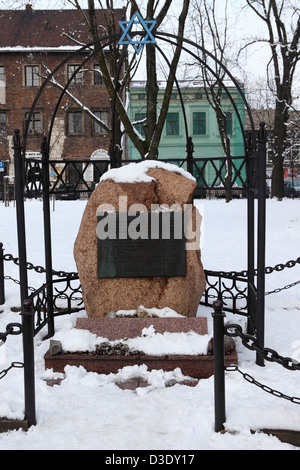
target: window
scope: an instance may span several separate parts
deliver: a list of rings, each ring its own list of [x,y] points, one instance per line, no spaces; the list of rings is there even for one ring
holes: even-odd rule
[[[31,121],[28,128],[28,133],[31,134],[40,134],[41,132],[42,127],[41,124],[41,112],[34,112],[32,116]],[[28,111],[25,115],[25,117],[26,121],[27,121],[29,117],[29,113]]]
[[[206,133],[206,113],[204,112],[197,112],[193,113],[193,134],[196,135],[205,135]]]
[[[6,133],[6,112],[1,111],[0,114],[0,135],[5,135]]]
[[[166,119],[166,134],[169,135],[179,135],[179,113],[168,113]]]
[[[99,119],[107,125],[108,125],[108,112],[106,111],[95,111],[94,113],[97,117]],[[105,128],[104,128],[99,124],[95,121],[94,122],[94,133],[99,134],[106,134],[107,132]]]
[[[71,85],[81,85],[83,82],[83,75],[82,71],[78,71],[71,81]],[[68,80],[69,80],[80,66],[81,65],[68,65]]]
[[[227,135],[231,135],[232,133],[232,113],[230,112],[225,112],[226,118],[226,131]]]
[[[39,68],[38,64],[33,66],[25,66],[25,86],[31,87],[38,86],[40,85]]]
[[[141,136],[145,137],[145,132],[143,128],[144,123],[143,122],[139,122],[137,121],[141,121],[145,119],[146,117],[146,113],[140,112],[136,113],[135,114],[135,121],[138,122],[137,124],[135,124],[135,128]]]
[[[195,99],[202,99],[203,98],[203,94],[200,92],[196,92],[195,95]]]
[[[0,82],[4,82],[5,77],[4,72],[4,66],[0,66]]]
[[[145,93],[138,93],[137,98],[140,99],[145,99],[146,97]]]
[[[102,73],[101,73],[99,64],[95,64],[94,67],[94,85],[102,85],[103,83],[103,78]]]
[[[81,134],[83,129],[82,122],[82,112],[80,111],[72,111],[68,113],[68,133],[71,134]]]

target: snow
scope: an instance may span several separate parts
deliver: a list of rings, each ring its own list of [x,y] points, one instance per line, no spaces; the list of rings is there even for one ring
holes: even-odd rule
[[[171,354],[174,355],[200,355],[207,354],[208,335],[200,335],[192,331],[185,333],[170,333],[166,332],[162,334],[157,333],[153,325],[148,328],[144,328],[142,332],[142,336],[126,340],[126,344],[131,348],[130,349],[142,351],[149,355],[153,355],[158,356]]]
[[[195,181],[195,178],[189,173],[176,165],[155,160],[145,160],[138,163],[131,163],[122,167],[118,168],[112,169],[107,172],[101,177],[100,182],[110,179],[118,183],[150,182],[155,180],[154,178],[147,175],[147,171],[152,168],[160,168],[180,174],[191,180]]]
[[[208,335],[200,335],[192,331],[185,333],[170,333],[166,332],[162,334],[156,332],[152,324],[150,327],[143,329],[140,337],[126,339],[122,339],[121,342],[128,345],[131,351],[143,351],[145,354],[153,356],[162,356],[170,354],[179,355],[200,355],[207,354],[208,341],[212,337]],[[52,338],[61,342],[63,351],[68,352],[86,352],[84,351],[94,352],[97,346],[104,342],[114,345],[120,342],[119,340],[111,341],[104,337],[99,337],[85,330],[79,330],[72,328],[63,328]]]
[[[95,450],[113,451],[134,450],[186,451],[190,454],[199,450],[299,450],[259,431],[266,428],[300,431],[300,405],[270,394],[248,382],[236,371],[226,372],[226,433],[214,433],[214,378],[203,379],[194,387],[179,384],[167,386],[172,379],[179,381],[184,378],[180,369],[169,372],[161,370],[149,371],[145,365],[123,368],[116,374],[99,374],[88,372],[82,367],[67,366],[61,385],[48,386],[45,380],[63,376],[44,368],[44,355],[49,347],[50,339],[43,340],[43,330],[35,338],[35,364],[37,424],[25,432],[21,430],[0,434],[0,450],[7,450]],[[203,265],[206,269],[229,270],[246,270],[246,200],[234,200],[228,204],[221,200],[203,200],[195,202],[203,216],[201,245]],[[266,297],[266,322],[265,345],[282,355],[300,361],[300,293],[299,284]],[[267,241],[266,264],[270,266],[299,258],[300,200],[286,200],[281,201],[267,200]],[[57,201],[51,209],[51,218],[53,238],[53,266],[55,270],[75,271],[73,247],[86,201]],[[299,371],[289,371],[277,363],[265,362],[264,368],[255,364],[256,353],[247,349],[236,339],[240,370],[266,386],[292,397],[300,397]],[[199,306],[198,316],[208,317],[208,337],[201,340],[192,334],[157,335],[152,327],[146,329],[141,337],[132,340],[131,348],[143,347],[163,353],[176,345],[191,354],[205,345],[212,334],[212,309]],[[23,369],[12,368],[0,381],[0,416],[15,419],[24,419]],[[43,214],[41,201],[26,201],[27,258],[35,265],[45,265],[42,228]],[[103,340],[88,332],[75,329],[76,317],[85,316],[85,311],[56,318],[54,339],[61,340],[65,348],[84,349],[93,348]],[[0,202],[0,241],[4,243],[5,252],[18,256],[15,206],[6,207]],[[6,302],[0,308],[0,332],[5,331],[7,323],[20,322],[20,314],[10,309],[19,305],[19,286],[10,280],[5,280]],[[5,344],[0,347],[0,372],[9,367],[11,362],[23,362],[22,340],[20,336],[9,336]],[[300,263],[296,267],[266,275],[266,292],[300,280]],[[121,390],[115,383],[137,377],[148,381],[149,386],[132,390]],[[28,274],[30,286],[37,288],[46,280],[44,275],[31,270]],[[12,262],[5,261],[5,275],[18,280],[18,267]],[[245,318],[236,315],[226,314],[226,321],[245,326]],[[155,312],[162,315],[177,315],[173,311]]]

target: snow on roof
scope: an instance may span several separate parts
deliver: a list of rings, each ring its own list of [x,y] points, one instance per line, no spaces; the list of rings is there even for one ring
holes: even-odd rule
[[[195,80],[189,79],[191,80],[178,80],[178,82],[181,88],[192,89],[196,89],[203,88],[204,84],[203,80]],[[143,80],[134,80],[130,82],[130,89],[131,91],[136,90],[137,92],[140,90],[145,90],[147,81]],[[230,87],[235,86],[234,85],[231,79],[226,78],[222,81],[228,87]],[[162,89],[166,88],[167,81],[165,80],[159,80],[158,83],[159,88]],[[241,87],[245,87],[243,83],[237,79],[238,82]]]
[[[0,10],[0,47],[3,53],[9,51],[9,48],[38,48],[39,50],[43,48],[57,48],[75,46],[74,39],[82,44],[87,44],[91,42],[86,25],[80,12],[76,9],[62,10],[35,10],[30,8],[22,10]],[[105,25],[105,10],[96,9],[98,25]],[[114,10],[114,17],[116,22],[122,20],[123,12],[121,8]]]

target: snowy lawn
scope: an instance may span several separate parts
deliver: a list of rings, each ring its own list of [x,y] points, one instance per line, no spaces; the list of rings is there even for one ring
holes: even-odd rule
[[[183,385],[166,386],[171,378],[181,379],[180,369],[171,373],[160,370],[149,372],[145,366],[129,367],[107,376],[88,373],[82,368],[66,367],[66,377],[59,386],[48,387],[44,379],[58,376],[51,371],[45,371],[43,357],[49,346],[49,340],[43,341],[41,332],[35,339],[37,424],[27,432],[17,431],[0,434],[0,449],[41,449],[164,450],[253,450],[298,449],[258,431],[265,428],[283,429],[300,431],[300,405],[272,395],[249,383],[237,372],[226,372],[226,434],[214,433],[214,388],[213,377],[201,381],[194,388]],[[195,202],[203,216],[201,245],[203,265],[206,269],[225,270],[246,270],[246,200],[235,200],[228,204],[221,200],[206,200]],[[300,284],[266,297],[266,326],[265,345],[283,356],[289,356],[300,361]],[[299,258],[300,212],[300,200],[285,200],[281,202],[267,200],[267,243],[266,264],[270,266]],[[57,270],[74,271],[73,246],[86,201],[57,201],[51,213],[53,240],[53,267]],[[300,371],[290,371],[275,363],[266,362],[265,367],[255,365],[255,353],[245,348],[238,338],[237,343],[240,370],[252,376],[259,382],[292,397],[300,397]],[[13,368],[0,382],[0,417],[24,419],[23,370]],[[44,254],[42,224],[43,215],[41,201],[26,201],[27,257],[34,265],[44,265]],[[0,203],[0,241],[4,243],[5,252],[18,256],[15,207]],[[19,306],[19,286],[8,279],[6,285],[6,303],[0,307],[0,332],[4,331],[8,323],[20,321],[19,313],[12,312],[10,307]],[[9,336],[6,343],[0,348],[0,372],[10,366],[13,361],[23,361],[21,336]],[[266,275],[266,292],[300,280],[300,264],[292,268]],[[76,315],[57,318],[55,337],[68,339],[75,334]],[[132,391],[120,389],[114,382],[138,376],[148,380],[150,386]],[[29,285],[38,288],[45,280],[44,275],[29,270]],[[18,267],[11,262],[5,262],[5,274],[18,279]],[[198,316],[207,316],[210,337],[212,333],[211,309],[199,307]],[[239,316],[227,315],[227,320],[244,326],[245,320]],[[84,338],[79,335],[78,343]],[[82,312],[78,316],[86,315]]]

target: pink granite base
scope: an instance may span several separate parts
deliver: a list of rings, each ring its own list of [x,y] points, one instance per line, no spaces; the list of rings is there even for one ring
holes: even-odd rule
[[[66,365],[77,366],[82,366],[89,372],[95,372],[101,374],[117,373],[121,369],[126,366],[140,365],[145,364],[149,371],[156,369],[157,370],[171,371],[179,367],[183,374],[196,379],[207,378],[214,374],[214,358],[213,354],[196,356],[194,355],[169,355],[165,356],[133,355],[128,356],[118,355],[100,355],[93,353],[65,353],[55,356],[51,356],[48,351],[45,355],[45,367],[54,371],[63,373]],[[89,330],[92,333],[112,341],[141,336],[143,329],[153,325],[157,333],[170,332],[186,332],[193,331],[201,335],[207,334],[207,319],[198,317],[194,318],[168,317],[150,318],[127,318],[124,317],[120,318],[83,318],[77,319],[76,328]],[[237,355],[235,350],[225,356],[225,365],[237,364]]]
[[[201,317],[192,318],[170,317],[137,318],[137,317],[130,318],[126,317],[122,317],[120,318],[81,318],[77,319],[76,328],[88,330],[92,333],[112,341],[125,338],[131,338],[142,335],[143,328],[147,328],[153,325],[157,333],[172,332],[185,332],[193,331],[201,335],[204,335],[208,333],[207,324],[207,318]]]
[[[59,372],[63,373],[66,365],[77,366],[82,366],[89,372],[95,372],[101,374],[116,374],[119,370],[126,366],[140,365],[145,364],[149,371],[156,370],[172,371],[179,367],[184,375],[198,379],[210,377],[214,372],[214,356],[209,355],[193,356],[176,355],[162,356],[141,356],[137,355],[129,356],[122,356],[112,355],[112,356],[76,353],[64,354],[56,356],[51,356],[48,351],[44,357],[46,369],[53,369],[54,372]],[[225,356],[225,365],[237,364],[237,355],[234,350],[232,353]]]

